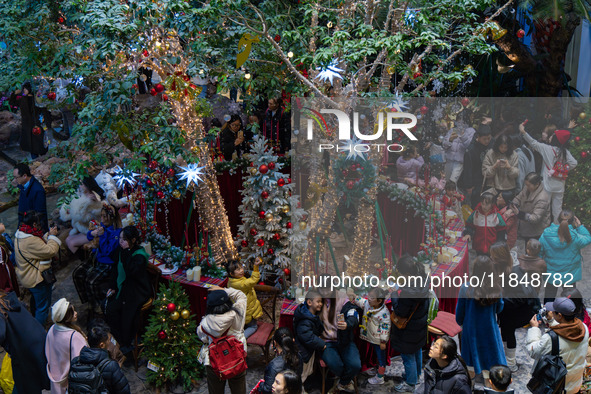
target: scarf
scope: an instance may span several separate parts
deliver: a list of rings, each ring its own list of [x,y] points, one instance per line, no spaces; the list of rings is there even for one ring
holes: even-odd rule
[[[21,224],[20,228],[19,226],[19,231],[36,236],[40,238],[43,238],[44,234],[43,230],[39,229],[36,229],[31,226],[25,224]]]

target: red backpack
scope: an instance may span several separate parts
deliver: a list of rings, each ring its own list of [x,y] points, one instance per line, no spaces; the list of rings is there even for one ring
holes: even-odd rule
[[[238,375],[247,369],[246,358],[246,353],[244,349],[244,344],[233,336],[227,335],[229,328],[221,337],[215,338],[202,327],[202,331],[213,340],[208,346],[209,352],[209,361],[210,367],[217,373],[219,380],[228,380]]]

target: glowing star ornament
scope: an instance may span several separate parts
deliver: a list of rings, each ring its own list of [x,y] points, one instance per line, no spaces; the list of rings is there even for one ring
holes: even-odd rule
[[[353,140],[348,140],[344,141],[340,150],[342,152],[348,151],[348,154],[346,160],[354,160],[354,161],[358,158],[362,159],[360,160],[365,160],[365,156],[363,152],[358,151],[354,148],[358,145],[362,144],[361,140],[355,139],[351,139]]]
[[[126,184],[133,187],[137,182],[135,178],[141,174],[135,173],[127,168],[122,168],[119,166],[115,166],[115,175],[113,178],[117,183],[118,188],[122,188]]]
[[[338,62],[339,63],[338,59],[334,59],[329,65],[324,68],[322,67],[318,67],[317,70],[321,72],[317,75],[315,79],[319,79],[325,82],[330,82],[331,86],[333,85],[333,78],[337,78],[342,80],[343,78],[339,73],[346,71],[337,67]]]
[[[186,187],[188,188],[192,182],[197,186],[200,180],[202,182],[205,180],[201,176],[205,175],[203,171],[204,166],[199,167],[197,163],[193,163],[186,166],[187,167],[178,166],[185,171],[179,174],[180,178],[179,179],[180,181],[185,180],[187,181]]]
[[[397,94],[393,99],[386,107],[397,112],[404,112],[407,108],[408,110],[408,101],[403,100],[403,98]]]

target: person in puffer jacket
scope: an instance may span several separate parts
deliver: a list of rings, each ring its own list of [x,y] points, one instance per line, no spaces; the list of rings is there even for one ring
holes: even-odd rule
[[[258,328],[257,321],[263,314],[262,306],[256,295],[254,288],[258,283],[260,279],[259,267],[262,262],[259,256],[255,261],[253,271],[250,278],[245,277],[245,272],[244,265],[238,261],[234,260],[230,261],[226,266],[229,280],[228,287],[240,290],[247,296],[247,303],[244,332],[245,338],[251,336]]]
[[[230,288],[225,289],[215,285],[210,287],[207,301],[206,314],[201,321],[197,331],[199,338],[204,343],[198,356],[199,362],[203,364],[206,368],[207,381],[209,393],[223,393],[226,385],[226,380],[221,380],[210,365],[209,356],[209,345],[214,340],[210,337],[218,338],[225,335],[234,337],[243,344],[245,353],[247,350],[247,342],[244,336],[244,323],[247,305],[247,297],[242,291]],[[246,371],[245,371],[227,380],[232,394],[246,393]]]
[[[320,337],[325,329],[319,315],[323,306],[323,300],[321,295],[315,290],[310,290],[306,295],[305,301],[298,306],[294,314],[294,328],[296,344],[299,350],[301,359],[303,366],[302,381],[305,381],[308,376],[312,374],[314,362],[317,352],[322,352],[326,347],[326,343]]]
[[[481,201],[466,221],[466,226],[463,233],[463,240],[468,241],[472,240],[472,247],[479,255],[484,254],[489,254],[489,250],[492,244],[498,241],[504,241],[506,230],[506,224],[502,216],[494,204],[494,196],[488,192],[484,192],[481,197]]]
[[[425,378],[424,389],[424,394],[467,394],[472,393],[471,388],[471,381],[465,364],[457,352],[457,343],[446,334],[432,343],[429,352],[430,359],[424,367]]]
[[[110,358],[107,348],[109,339],[109,331],[102,325],[97,325],[90,328],[88,332],[88,343],[90,347],[85,347],[81,350],[79,358],[80,362],[97,366],[105,359],[110,359],[102,369],[101,374],[103,381],[107,389],[110,394],[127,394],[131,393],[129,384],[118,363]]]

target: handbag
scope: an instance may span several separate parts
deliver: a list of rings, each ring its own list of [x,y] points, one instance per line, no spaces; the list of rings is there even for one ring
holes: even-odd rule
[[[390,316],[391,317],[391,321],[397,328],[401,330],[405,329],[408,323],[418,308],[419,307],[419,303],[418,302],[409,317],[403,317],[397,316],[393,307]]]
[[[41,275],[43,279],[47,284],[52,285],[57,282],[57,279],[53,271],[53,269],[51,266],[48,270],[41,271],[25,257],[24,256],[19,247],[19,253],[24,260],[34,268],[38,271],[40,271]]]

